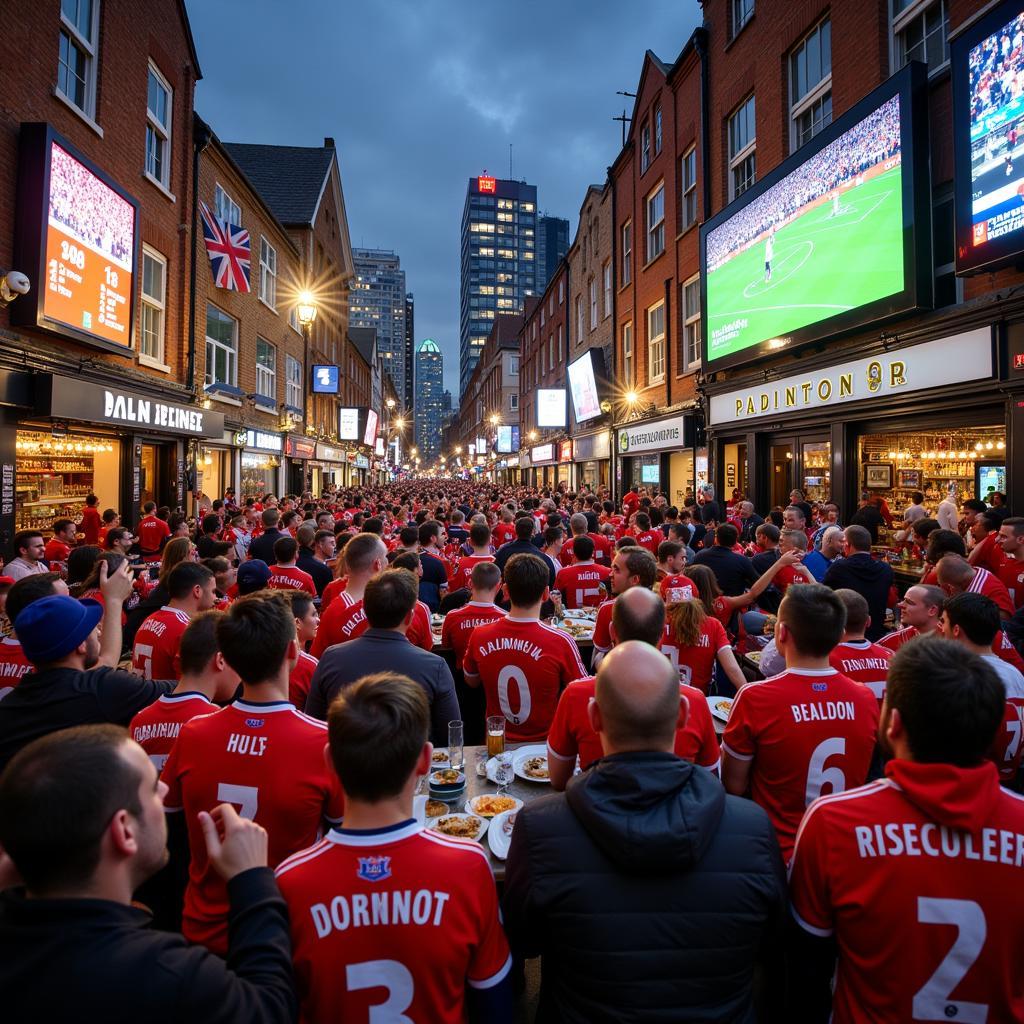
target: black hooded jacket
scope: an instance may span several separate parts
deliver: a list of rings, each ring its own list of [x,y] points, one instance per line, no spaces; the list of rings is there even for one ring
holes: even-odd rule
[[[614,754],[570,782],[566,792],[535,801],[519,811],[507,863],[504,922],[513,951],[522,956],[542,955],[542,987],[537,1022],[746,1022],[755,1020],[752,997],[754,968],[760,954],[778,942],[786,901],[785,874],[774,833],[763,809],[748,801],[727,795],[714,775],[668,753]]]

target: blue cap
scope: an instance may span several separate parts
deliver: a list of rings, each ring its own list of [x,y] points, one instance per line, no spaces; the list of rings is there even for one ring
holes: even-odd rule
[[[271,577],[271,571],[267,563],[259,559],[251,559],[241,564],[237,573],[237,581],[239,593],[243,595],[255,592],[266,587]]]
[[[28,660],[34,664],[44,665],[60,660],[80,645],[93,632],[103,615],[103,606],[97,601],[90,599],[77,600],[66,595],[51,595],[33,602],[21,610],[17,617],[16,635]]]

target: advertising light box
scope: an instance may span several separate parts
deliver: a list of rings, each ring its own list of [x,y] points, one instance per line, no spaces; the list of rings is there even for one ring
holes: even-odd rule
[[[375,441],[377,432],[378,418],[377,412],[372,409],[367,409],[366,414],[366,423],[363,438],[363,443],[368,446],[372,447]]]
[[[601,415],[600,383],[604,374],[604,363],[602,351],[590,349],[568,366],[569,389],[572,401],[574,418],[577,423],[582,423],[595,418]]]
[[[139,234],[137,201],[46,124],[25,124],[20,131],[19,182],[16,219],[15,264],[30,276],[32,290],[11,306],[12,322],[38,327],[116,352],[132,346]]]
[[[566,389],[538,389],[536,398],[537,408],[536,423],[539,428],[565,428],[567,424]]]
[[[1024,0],[1007,0],[962,33],[951,44],[956,215],[956,273],[971,274],[1013,262],[1024,250],[1024,46]]]
[[[339,368],[334,365],[323,365],[319,364],[313,366],[313,378],[312,389],[314,393],[331,394],[339,394]]]
[[[880,86],[701,228],[703,358],[705,367],[712,370],[747,362],[931,304],[930,213],[931,191],[928,179],[927,120],[923,108],[926,69],[915,61]]]
[[[520,429],[518,424],[514,425],[499,425],[497,429],[497,434],[496,451],[500,454],[512,454],[519,451],[520,447]]]
[[[339,408],[338,413],[338,433],[339,439],[343,440],[358,441],[360,437],[359,430],[359,408]]]

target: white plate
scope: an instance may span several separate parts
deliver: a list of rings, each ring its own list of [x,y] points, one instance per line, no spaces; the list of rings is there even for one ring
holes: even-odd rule
[[[525,761],[531,758],[540,756],[547,759],[548,755],[546,744],[524,746],[513,751],[513,768],[517,777],[531,783],[538,784],[550,784],[550,779],[540,779],[527,775],[523,768]]]
[[[495,796],[498,794],[476,794],[478,795],[466,801],[465,808],[466,813],[485,818],[485,820],[491,821],[496,819],[500,814],[492,817],[488,817],[473,809],[473,801],[484,795]],[[508,796],[508,798],[514,800],[515,806],[510,810],[517,811],[523,806],[523,801],[514,797]]]
[[[447,748],[435,748],[432,754],[438,754],[440,753],[445,755],[443,761],[432,761],[431,769],[431,773],[438,770],[444,770],[450,768],[450,762],[448,750]]]
[[[488,832],[488,843],[494,856],[504,861],[507,857],[511,839],[511,835],[505,832],[504,826],[507,819],[518,812],[517,810],[510,810],[497,815],[491,822]]]
[[[706,699],[712,715],[720,720],[724,722],[728,722],[729,716],[734,699],[720,696],[707,696]],[[721,704],[727,705],[724,710],[718,707]]]
[[[474,817],[479,819],[481,824],[478,833],[472,837],[450,837],[453,838],[472,838],[479,842],[487,831],[489,823],[487,819],[481,816],[458,812],[453,813],[440,816],[436,819],[430,819],[434,823],[429,827],[443,835],[449,835],[437,828],[437,823],[446,818],[466,819],[470,817]]]

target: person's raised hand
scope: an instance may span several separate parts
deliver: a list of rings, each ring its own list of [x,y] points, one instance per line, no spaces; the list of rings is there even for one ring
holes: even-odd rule
[[[800,563],[804,556],[804,552],[792,549],[780,555],[778,561],[781,566],[792,566]]]
[[[268,837],[265,829],[253,821],[240,817],[232,805],[226,803],[216,806],[211,813],[199,812],[199,820],[203,833],[210,862],[226,882],[237,875],[252,868],[266,866],[268,861]]]
[[[123,603],[128,600],[132,592],[133,579],[127,559],[114,572],[110,574],[108,562],[104,559],[100,561],[99,572],[99,589],[106,605],[112,602]]]

